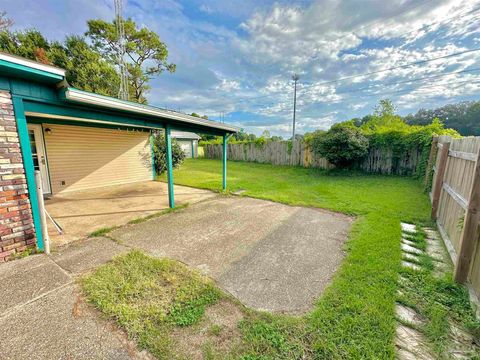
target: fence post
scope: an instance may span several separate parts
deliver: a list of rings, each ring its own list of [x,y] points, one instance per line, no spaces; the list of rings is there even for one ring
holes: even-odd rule
[[[432,207],[431,218],[436,221],[440,196],[442,188],[445,172],[449,152],[450,142],[446,142],[442,144],[441,143],[442,147],[440,152],[440,156],[438,166],[436,170],[435,182],[432,194]]]
[[[455,268],[455,279],[457,282],[464,283],[466,282],[469,274],[471,261],[474,255],[474,251],[477,239],[478,239],[478,226],[480,219],[480,151],[479,151],[476,159],[474,176],[466,213],[460,241],[460,249]]]
[[[436,152],[437,154],[438,137],[433,137],[430,152],[425,172],[424,186],[426,187],[428,185],[430,177],[431,177],[431,172],[433,167],[433,163],[435,158]]]

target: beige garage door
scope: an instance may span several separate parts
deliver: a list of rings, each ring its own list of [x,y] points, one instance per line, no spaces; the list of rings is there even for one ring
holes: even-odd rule
[[[152,180],[151,153],[148,132],[120,130],[75,126],[43,124],[44,135],[50,176],[53,194],[69,191],[81,190],[148,180]]]

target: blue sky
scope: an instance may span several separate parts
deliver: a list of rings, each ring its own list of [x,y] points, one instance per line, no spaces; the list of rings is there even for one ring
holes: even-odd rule
[[[480,89],[480,51],[365,76],[353,76],[446,55],[480,47],[480,0],[347,0],[291,1],[248,0],[236,1],[214,0],[124,0],[125,16],[132,17],[138,24],[156,31],[169,48],[170,60],[178,65],[175,74],[163,74],[152,81],[148,99],[150,104],[188,112],[194,111],[216,120],[222,112],[224,121],[238,125],[247,131],[259,134],[268,129],[272,135],[288,137],[291,132],[293,86],[291,74],[300,73],[298,92],[297,133],[329,128],[333,123],[369,114],[381,98],[391,98],[401,114],[413,113],[420,108],[431,108],[464,100],[479,100]],[[86,20],[93,18],[113,19],[113,0],[41,0],[0,0],[0,10],[5,10],[15,23],[14,29],[36,28],[51,39],[61,39],[68,34],[80,34],[86,31]],[[331,82],[346,77],[350,79]]]

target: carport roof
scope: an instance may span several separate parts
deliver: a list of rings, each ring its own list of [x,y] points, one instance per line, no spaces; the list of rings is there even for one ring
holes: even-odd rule
[[[52,66],[40,63],[16,56],[0,52],[0,73],[7,76],[51,85],[55,85],[58,90],[58,98],[64,102],[79,105],[83,105],[107,110],[118,111],[130,114],[134,116],[145,116],[153,120],[157,119],[161,121],[170,120],[179,125],[183,125],[187,128],[192,127],[198,131],[202,129],[210,129],[228,133],[233,133],[237,132],[241,129],[235,126],[204,119],[173,111],[163,109],[156,107],[123,100],[77,89],[69,86],[65,77],[65,70]]]

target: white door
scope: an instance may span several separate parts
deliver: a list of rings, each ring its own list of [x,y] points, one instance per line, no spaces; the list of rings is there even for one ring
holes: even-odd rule
[[[184,153],[186,158],[191,158],[192,156],[192,150],[191,141],[178,141],[179,144],[181,148]]]
[[[28,124],[28,130],[33,161],[34,167],[35,170],[39,170],[41,175],[43,192],[45,194],[51,193],[51,189],[50,184],[47,163],[45,153],[45,149],[42,126],[39,124]]]

